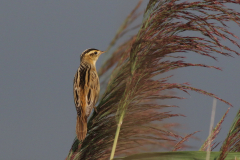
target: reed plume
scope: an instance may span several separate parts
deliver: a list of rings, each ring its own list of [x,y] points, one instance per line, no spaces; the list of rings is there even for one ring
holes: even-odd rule
[[[100,70],[100,75],[104,76],[109,70],[112,70],[107,86],[97,107],[98,113],[93,113],[88,122],[88,133],[84,141],[80,144],[77,138],[74,142],[67,159],[109,159],[113,144],[116,143],[115,150],[115,156],[123,154],[132,154],[132,151],[140,146],[153,144],[173,150],[177,150],[180,147],[174,145],[183,143],[186,139],[169,130],[170,125],[165,126],[161,123],[163,125],[156,126],[151,122],[160,122],[167,118],[184,115],[174,114],[170,112],[162,112],[161,109],[168,107],[177,107],[173,105],[167,105],[161,100],[176,98],[180,99],[184,98],[175,95],[169,94],[165,91],[173,89],[177,89],[184,92],[193,91],[215,98],[231,106],[231,104],[211,93],[191,86],[187,83],[170,83],[169,80],[172,76],[164,77],[164,73],[180,68],[189,67],[203,67],[221,70],[219,67],[203,64],[189,63],[184,61],[185,57],[177,55],[180,53],[185,54],[197,54],[217,60],[213,53],[217,53],[226,56],[232,57],[234,53],[239,56],[239,52],[228,47],[220,40],[228,40],[239,48],[240,46],[236,40],[237,37],[227,28],[226,21],[232,21],[239,25],[240,19],[240,13],[225,6],[226,2],[239,5],[239,1],[229,0],[208,0],[192,2],[172,0],[150,0],[144,13],[142,23],[137,34],[133,36],[113,51],[112,55],[107,62]],[[119,30],[117,34],[125,33],[128,23]],[[127,21],[137,15],[136,10],[128,17]],[[173,141],[180,138],[182,140],[178,143]],[[162,101],[159,105],[157,99]],[[120,36],[115,36],[116,41]],[[201,36],[196,36],[195,32]],[[110,45],[111,48],[115,42]],[[193,134],[189,134],[188,138]],[[190,36],[188,31],[191,31]]]

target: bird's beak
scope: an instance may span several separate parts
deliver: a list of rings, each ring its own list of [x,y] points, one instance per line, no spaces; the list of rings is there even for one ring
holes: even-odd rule
[[[101,55],[103,53],[105,53],[105,51],[101,51],[100,54]]]

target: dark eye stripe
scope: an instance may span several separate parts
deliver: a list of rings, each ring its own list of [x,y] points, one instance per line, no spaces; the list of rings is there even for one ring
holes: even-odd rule
[[[88,48],[90,49],[86,49],[81,55],[82,58],[83,56],[91,51],[95,50],[99,50],[94,48]]]

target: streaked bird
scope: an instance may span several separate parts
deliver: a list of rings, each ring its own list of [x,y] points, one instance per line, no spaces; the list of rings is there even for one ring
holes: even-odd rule
[[[100,88],[99,80],[95,64],[99,57],[104,52],[97,49],[92,48],[88,49],[87,49],[81,54],[80,59],[80,65],[75,75],[73,84],[73,88],[74,100],[77,113],[76,131],[77,137],[81,142],[85,139],[87,132],[87,119],[89,116],[93,108],[95,108],[95,112],[96,110],[95,105],[98,99]]]

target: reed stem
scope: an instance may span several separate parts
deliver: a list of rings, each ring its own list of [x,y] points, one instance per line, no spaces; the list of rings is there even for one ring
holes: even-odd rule
[[[124,114],[122,111],[121,117],[120,117],[116,132],[114,141],[111,153],[110,158],[110,160],[112,160],[114,157],[115,152],[116,148],[119,135],[121,126],[123,121]]]

